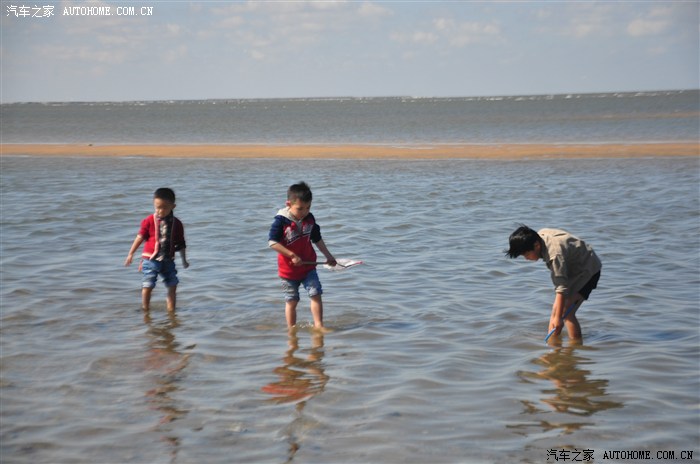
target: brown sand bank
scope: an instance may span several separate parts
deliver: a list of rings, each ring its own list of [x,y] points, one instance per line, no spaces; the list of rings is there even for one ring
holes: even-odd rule
[[[654,157],[700,157],[700,143],[680,142],[676,143],[615,144],[570,145],[566,144],[519,144],[400,146],[378,145],[168,145],[107,145],[53,144],[0,144],[0,154],[4,156],[17,155],[31,156],[142,157],[205,158],[216,158],[349,159],[521,159],[633,158]]]

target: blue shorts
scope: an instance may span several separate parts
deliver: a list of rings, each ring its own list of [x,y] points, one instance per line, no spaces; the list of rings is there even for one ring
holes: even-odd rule
[[[162,275],[164,284],[167,287],[177,286],[179,282],[174,261],[170,260],[159,261],[143,259],[142,264],[142,269],[143,275],[142,288],[154,288],[159,274]]]
[[[300,285],[303,285],[307,292],[309,297],[323,294],[322,286],[318,277],[316,270],[310,270],[303,280],[291,280],[282,278],[281,281],[285,297],[285,301],[300,301],[299,289]]]

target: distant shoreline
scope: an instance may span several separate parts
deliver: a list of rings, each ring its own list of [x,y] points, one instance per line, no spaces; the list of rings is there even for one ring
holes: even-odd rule
[[[283,145],[226,144],[222,145],[148,144],[119,145],[81,144],[0,144],[0,156],[68,157],[121,157],[215,159],[393,159],[411,160],[460,159],[493,159],[497,160],[534,159],[628,158],[669,157],[700,157],[700,142],[654,143],[550,144],[509,143],[501,144],[447,144],[405,145],[333,144]]]
[[[215,104],[237,102],[260,102],[293,101],[305,102],[314,101],[351,101],[374,100],[494,100],[537,99],[593,97],[604,95],[633,97],[642,96],[655,96],[661,94],[675,94],[697,92],[699,88],[675,88],[671,89],[629,90],[587,91],[582,92],[526,93],[522,94],[516,93],[469,95],[380,95],[370,96],[349,95],[323,96],[281,97],[200,98],[138,100],[84,100],[8,101],[0,102],[0,105],[37,105],[50,106],[73,105],[135,105],[159,103],[169,104],[196,103],[202,102]]]

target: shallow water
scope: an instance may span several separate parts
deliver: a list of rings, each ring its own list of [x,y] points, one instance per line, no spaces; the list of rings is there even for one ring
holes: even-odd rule
[[[699,165],[697,159],[498,161],[355,161],[60,159],[4,157],[2,161],[1,298],[1,462],[36,463],[363,462],[545,462],[551,450],[593,450],[595,461],[602,462],[604,450],[698,450],[700,419],[699,281],[700,257]],[[297,336],[288,337],[273,253],[266,246],[267,231],[290,183],[304,178],[314,189],[313,210],[329,248],[338,257],[364,259],[365,265],[342,272],[319,271],[324,286],[325,322],[334,332],[315,337],[309,329],[308,298],[301,298]],[[557,348],[543,346],[553,294],[545,265],[503,258],[508,235],[519,223],[568,229],[592,244],[604,262],[601,282],[579,313],[585,337],[583,346],[572,346],[565,337]],[[174,188],[178,196],[176,214],[185,224],[191,268],[180,271],[177,316],[166,315],[162,284],[155,289],[150,317],[140,312],[140,277],[135,267],[122,266],[141,219],[151,212],[151,192],[163,184]]]

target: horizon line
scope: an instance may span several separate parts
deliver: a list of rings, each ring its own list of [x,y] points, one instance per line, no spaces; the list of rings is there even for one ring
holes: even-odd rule
[[[384,99],[438,100],[457,99],[487,99],[524,97],[528,98],[545,97],[557,97],[575,95],[579,96],[594,95],[673,93],[700,91],[700,88],[671,89],[637,90],[599,91],[520,94],[509,94],[446,96],[421,96],[401,95],[353,96],[349,95],[341,96],[318,96],[296,97],[223,97],[168,99],[160,99],[146,100],[142,99],[126,100],[72,100],[14,101],[0,102],[0,105],[33,104],[92,104],[96,103],[105,104],[183,102],[194,102],[198,101],[209,102],[254,101],[276,101],[285,100],[292,101],[355,100]]]

